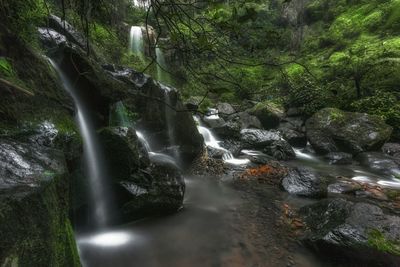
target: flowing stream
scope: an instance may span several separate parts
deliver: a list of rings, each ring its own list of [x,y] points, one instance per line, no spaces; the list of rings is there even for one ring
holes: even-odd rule
[[[100,147],[95,129],[92,124],[90,115],[77,91],[68,78],[53,60],[49,59],[50,63],[58,74],[62,82],[64,88],[70,95],[73,98],[77,113],[76,117],[79,127],[83,142],[85,166],[87,169],[87,176],[89,180],[90,207],[90,211],[92,214],[90,220],[94,220],[92,224],[100,228],[108,226],[111,206],[111,194],[108,189],[107,176],[107,171],[105,167],[105,163]]]

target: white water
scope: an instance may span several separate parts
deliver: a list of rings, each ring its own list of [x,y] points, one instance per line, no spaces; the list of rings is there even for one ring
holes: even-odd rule
[[[134,0],[132,1],[134,6],[136,7],[143,8],[148,8],[150,5],[150,1],[148,0]]]
[[[137,55],[141,58],[143,58],[144,54],[144,44],[143,35],[141,27],[137,26],[132,26],[130,31],[129,48],[131,52]]]
[[[83,140],[85,165],[87,168],[87,173],[89,180],[89,185],[88,187],[91,201],[90,206],[94,223],[99,227],[104,227],[108,222],[108,218],[110,206],[109,199],[110,201],[110,195],[107,189],[107,178],[104,161],[96,134],[95,129],[91,123],[90,117],[81,99],[69,80],[66,76],[53,60],[49,59],[50,63],[58,74],[62,82],[65,89],[73,99],[77,112],[77,119],[79,126],[81,135]]]
[[[200,125],[200,121],[201,120],[196,117],[194,117],[195,121],[199,124],[197,127],[199,132],[203,137],[206,146],[219,150],[223,151],[223,153],[224,153],[222,158],[224,162],[236,165],[244,165],[249,163],[250,161],[247,159],[239,159],[234,157],[232,153],[228,150],[220,146],[220,141],[216,139],[216,138],[210,129]],[[216,115],[211,115],[214,116]]]

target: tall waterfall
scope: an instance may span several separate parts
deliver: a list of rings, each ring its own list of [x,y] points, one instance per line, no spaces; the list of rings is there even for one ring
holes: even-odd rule
[[[137,26],[132,26],[130,31],[130,35],[129,48],[131,52],[137,55],[141,58],[143,58],[144,54],[144,44],[143,35],[141,27]]]
[[[110,213],[110,200],[111,196],[108,191],[107,180],[108,179],[103,157],[99,144],[95,129],[91,122],[89,113],[86,109],[84,104],[73,85],[63,72],[53,60],[49,59],[50,63],[58,74],[62,82],[64,88],[70,95],[73,99],[77,112],[77,120],[83,141],[84,157],[87,174],[89,181],[88,187],[90,196],[90,206],[91,218],[90,218],[97,227],[103,227],[107,225]]]

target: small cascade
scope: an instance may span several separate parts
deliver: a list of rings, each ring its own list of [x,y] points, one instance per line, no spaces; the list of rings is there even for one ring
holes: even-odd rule
[[[247,159],[238,159],[234,157],[232,153],[228,150],[224,148],[219,145],[220,141],[218,141],[211,131],[211,130],[205,127],[200,125],[200,119],[196,117],[194,117],[195,120],[198,124],[197,128],[198,128],[199,133],[203,136],[206,146],[219,150],[223,151],[224,153],[222,158],[224,162],[236,165],[244,165],[249,163],[250,161]]]
[[[129,48],[130,52],[131,52],[137,55],[142,59],[143,59],[144,55],[144,44],[143,35],[141,27],[137,26],[132,26],[130,31]]]
[[[163,153],[155,152],[152,147],[149,141],[145,136],[144,133],[138,130],[135,130],[137,135],[138,139],[145,149],[148,154],[150,160],[156,162],[164,162],[169,163],[178,167],[178,165],[175,159],[168,155]],[[125,107],[121,101],[118,101],[115,106],[115,110],[114,110],[118,118],[118,122],[119,126],[126,127],[133,127],[134,124],[131,121],[127,115],[127,111]]]
[[[87,173],[89,180],[90,207],[93,214],[91,218],[97,227],[105,227],[109,222],[109,217],[111,209],[111,195],[108,190],[107,175],[107,171],[104,166],[105,166],[103,157],[97,137],[96,131],[91,122],[89,113],[86,109],[84,104],[70,81],[54,61],[50,59],[48,60],[58,74],[66,91],[68,92],[73,99],[77,112],[77,118],[83,142],[85,166],[87,167]]]

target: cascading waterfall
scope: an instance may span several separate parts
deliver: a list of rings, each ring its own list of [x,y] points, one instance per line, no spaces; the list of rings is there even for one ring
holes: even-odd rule
[[[141,27],[137,26],[132,26],[130,32],[130,37],[129,46],[130,52],[131,52],[137,55],[142,59],[144,56],[144,44],[143,35]]]
[[[64,88],[70,95],[73,99],[77,112],[77,120],[83,141],[84,155],[85,164],[89,181],[90,206],[92,215],[93,223],[98,227],[105,227],[109,221],[111,196],[107,189],[107,175],[103,158],[95,130],[91,122],[90,116],[83,103],[72,84],[63,72],[53,60],[49,59],[50,63],[58,74],[60,78]]]
[[[178,165],[175,159],[168,155],[163,153],[156,152],[152,147],[148,139],[146,138],[144,133],[136,129],[136,134],[140,142],[143,146],[148,154],[149,157],[151,161],[166,162],[167,162],[178,167]],[[127,115],[127,111],[125,107],[121,101],[119,101],[116,105],[115,107],[115,111],[118,117],[118,122],[119,126],[126,127],[133,127],[134,124],[131,122]]]
[[[247,159],[239,159],[234,157],[232,153],[228,150],[220,146],[220,141],[218,141],[211,131],[211,130],[201,125],[200,119],[195,116],[194,118],[198,125],[197,127],[200,134],[203,136],[206,146],[219,150],[223,151],[223,153],[224,153],[222,158],[225,162],[236,165],[241,165],[248,164],[250,161]]]

